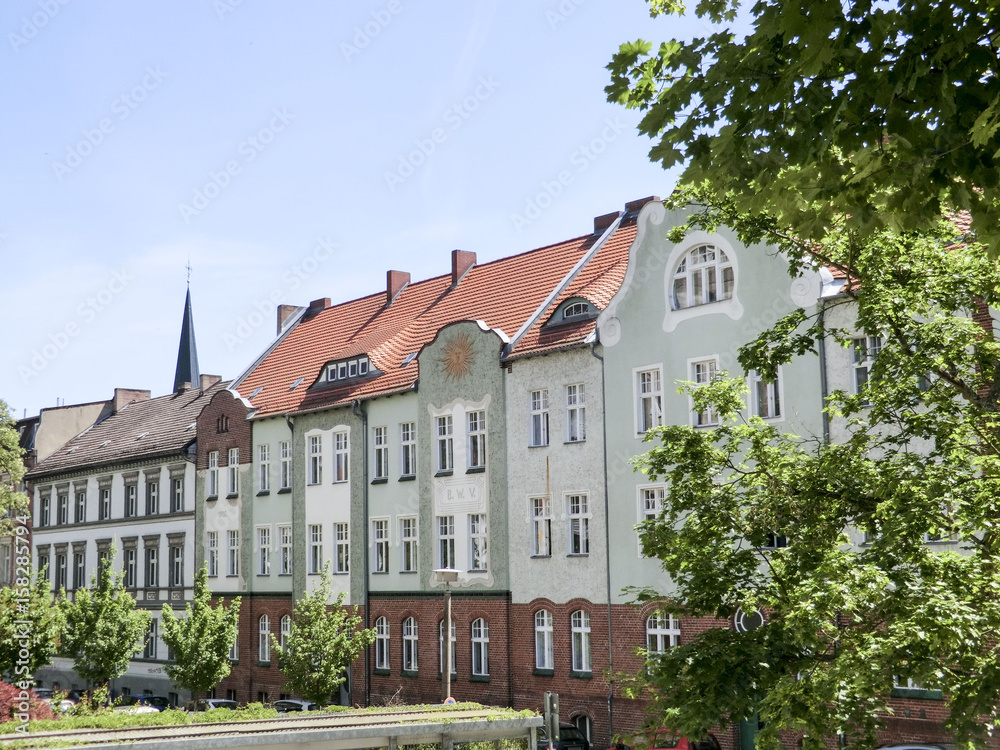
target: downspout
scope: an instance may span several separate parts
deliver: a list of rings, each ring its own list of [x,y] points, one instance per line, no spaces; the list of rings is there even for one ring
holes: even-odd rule
[[[603,357],[596,353],[597,338],[591,342],[591,355],[601,362],[602,427],[604,492],[605,496],[605,511],[604,528],[605,536],[606,578],[607,611],[609,658],[609,690],[607,699],[608,713],[609,738],[614,738],[613,717],[613,702],[614,694],[612,604],[610,561],[610,500],[609,495],[607,429],[605,371],[605,362]]]
[[[364,527],[363,536],[363,597],[365,605],[365,629],[370,629],[371,625],[370,608],[369,563],[368,547],[369,543],[369,487],[368,483],[369,467],[368,442],[368,414],[361,406],[361,401],[357,400],[352,403],[352,411],[354,415],[361,419],[363,431],[362,443],[363,447],[363,473],[362,486]],[[371,705],[371,655],[369,646],[365,654],[365,703],[366,707]],[[353,693],[353,681],[351,687]]]
[[[825,300],[821,299],[818,302],[818,321],[822,334],[818,343],[818,348],[820,372],[821,398],[822,399],[821,408],[823,436],[823,441],[824,445],[829,445],[830,441],[830,425],[829,414],[825,411],[826,401],[828,396],[826,351],[825,342]]]

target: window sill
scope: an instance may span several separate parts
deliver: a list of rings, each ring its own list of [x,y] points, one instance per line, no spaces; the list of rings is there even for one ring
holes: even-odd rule
[[[373,674],[377,676],[387,676],[391,674],[391,672],[389,669],[377,668],[377,667],[373,669]]]
[[[546,444],[529,444],[528,447],[531,448],[540,448],[549,447],[549,443],[544,443]]]
[[[261,490],[256,493],[256,496],[259,497],[267,496],[271,493],[270,492],[269,490]]]
[[[533,669],[533,675],[537,676],[552,677],[554,676],[554,669],[537,668],[537,667]]]
[[[277,494],[286,494],[291,493],[292,489],[291,487],[284,487],[286,488],[281,488],[277,490]]]
[[[416,479],[416,475],[404,475],[399,477],[397,481],[403,482],[408,481],[413,481]]]
[[[239,497],[239,493],[238,492],[236,493],[230,493],[226,495],[226,499],[234,499]]]
[[[484,473],[486,470],[486,466],[477,466],[475,467],[471,467],[466,470],[466,474]]]
[[[589,680],[592,679],[592,671],[570,671],[569,676],[570,678],[579,679],[585,679]]]
[[[415,574],[419,572],[416,570],[400,570],[399,573],[403,575],[406,575]]]
[[[411,678],[415,678],[419,676],[419,672],[415,670],[405,670],[405,669],[401,671],[401,676]]]
[[[929,690],[913,688],[905,688],[893,687],[890,694],[893,698],[904,698],[943,701],[943,696],[942,691],[936,690]]]
[[[333,571],[332,570],[331,575],[340,576],[344,576],[349,575],[349,571],[344,570],[346,571]],[[320,575],[320,573],[314,573],[310,575]]]
[[[565,445],[581,444],[586,443],[586,439],[584,438],[585,439],[575,440],[568,440],[563,443]]]
[[[490,675],[476,675],[474,674],[470,676],[469,681],[473,683],[490,683]]]
[[[566,557],[571,558],[585,558],[589,557],[589,551],[584,553],[567,553]]]
[[[435,473],[434,475],[435,477],[452,476],[453,474],[453,470],[443,470]]]
[[[215,495],[210,495],[206,497],[206,501],[214,501],[218,499],[218,495],[217,494]]]
[[[388,482],[388,477],[377,477],[370,481],[372,485],[380,484],[384,484]]]
[[[332,484],[346,484],[348,483],[348,479],[344,479],[340,480],[334,480],[330,483]]]
[[[457,680],[457,671],[451,673],[451,678],[450,682],[453,687]],[[442,676],[440,670],[436,676],[437,681],[442,681]]]
[[[371,575],[388,575],[389,571],[385,570],[373,570],[372,572],[371,570]]]
[[[551,558],[551,554],[534,554],[530,556],[530,559],[547,559]]]
[[[258,661],[256,666],[260,668],[270,668],[272,662],[268,661]]]
[[[292,573],[278,573],[280,574],[276,574],[280,577],[291,577],[292,575]]]

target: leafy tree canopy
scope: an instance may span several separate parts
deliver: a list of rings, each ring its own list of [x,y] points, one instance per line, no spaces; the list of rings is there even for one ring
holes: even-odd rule
[[[227,608],[223,599],[213,608],[210,604],[211,594],[209,590],[207,568],[203,565],[196,576],[193,601],[186,604],[184,617],[178,618],[168,604],[162,606],[161,628],[163,640],[172,651],[174,661],[164,667],[168,677],[179,686],[192,692],[196,699],[230,674],[229,652],[238,635],[238,623],[241,600],[238,596]]]
[[[272,648],[279,656],[279,664],[291,692],[320,705],[327,705],[346,678],[346,668],[363,649],[375,642],[375,630],[360,628],[361,618],[355,609],[343,605],[344,593],[340,593],[332,605],[328,604],[332,594],[332,582],[328,563],[318,586],[295,604],[290,632],[283,650],[278,638],[271,636]]]
[[[623,44],[609,66],[613,80],[606,90],[610,100],[645,112],[639,130],[657,141],[649,156],[666,167],[684,164],[683,183],[710,184],[745,213],[765,210],[800,236],[817,238],[843,221],[868,236],[883,230],[906,231],[930,227],[945,208],[971,211],[973,229],[994,257],[1000,252],[1000,88],[997,42],[1000,31],[1000,7],[981,0],[965,3],[916,0],[897,2],[815,0],[805,3],[761,0],[752,6],[751,32],[743,39],[731,30],[739,3],[735,0],[699,0],[695,13],[716,23],[716,32],[690,41],[671,40],[656,47],[643,40]],[[684,13],[682,0],[650,0],[652,15]]]
[[[28,499],[24,494],[16,491],[17,485],[22,481],[25,471],[23,460],[23,451],[19,445],[20,437],[6,403],[0,399],[0,534],[10,533],[12,523],[7,515],[8,510],[13,515],[27,513]]]
[[[49,580],[39,571],[33,585],[15,578],[15,586],[0,586],[0,675],[7,675],[13,684],[30,678],[41,668],[49,664],[56,650],[62,625],[62,613],[60,609],[52,606],[52,597]],[[15,557],[16,567],[30,570],[30,561],[26,555]],[[28,654],[27,662],[22,660],[21,655],[26,647]],[[27,551],[27,547],[17,548]]]
[[[64,614],[65,622],[61,638],[61,654],[74,659],[74,671],[91,686],[100,686],[124,673],[136,652],[144,647],[151,617],[147,610],[137,609],[135,600],[125,588],[123,577],[112,574],[111,563],[116,551],[112,545],[110,554],[100,560],[98,572],[92,578],[90,587],[76,591],[73,600],[68,600],[64,591],[60,593],[59,605]]]

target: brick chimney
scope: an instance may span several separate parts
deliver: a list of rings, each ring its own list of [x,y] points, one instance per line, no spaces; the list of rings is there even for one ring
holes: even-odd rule
[[[295,311],[299,309],[297,306],[293,305],[282,304],[277,306],[277,325],[276,334],[280,334],[286,321]]]
[[[601,233],[611,225],[615,219],[619,217],[621,213],[619,210],[605,215],[594,217],[594,233],[597,234]]]
[[[627,202],[625,205],[626,212],[637,212],[643,208],[647,203],[660,200],[659,196],[649,196],[644,198]]]
[[[452,251],[452,286],[456,286],[464,276],[476,263],[476,253],[456,249]]]
[[[216,384],[221,381],[221,376],[204,374],[200,374],[200,391],[203,393]]]
[[[409,284],[411,276],[408,272],[393,270],[386,271],[386,307],[388,307],[405,287]]]
[[[331,302],[330,298],[321,298],[316,300],[311,301],[307,311],[307,315],[312,316],[330,307],[331,306]]]
[[[113,413],[117,413],[130,403],[146,401],[151,398],[151,391],[145,390],[115,388],[113,400]]]

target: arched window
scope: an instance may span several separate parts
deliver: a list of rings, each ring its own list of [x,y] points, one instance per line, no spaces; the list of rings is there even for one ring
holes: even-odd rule
[[[290,635],[292,620],[290,615],[286,614],[282,616],[280,623],[280,645],[283,653],[287,649],[288,639]]]
[[[576,672],[591,672],[590,625],[589,613],[581,609],[572,613],[571,622],[572,670]]]
[[[418,632],[416,619],[409,617],[404,620],[402,625],[403,641],[403,662],[402,667],[404,671],[417,671],[418,667],[417,655],[418,651]]]
[[[581,715],[572,719],[572,722],[588,741],[588,742],[592,742],[592,721],[588,715]]]
[[[488,656],[489,646],[489,637],[488,624],[483,618],[478,618],[471,623],[472,675],[485,676],[489,674]]]
[[[551,612],[543,609],[536,612],[534,617],[535,627],[535,645],[536,669],[554,669],[553,638],[553,624]]]
[[[562,317],[564,320],[587,315],[589,312],[589,305],[584,302],[578,302],[567,305],[562,312]]]
[[[389,624],[387,618],[383,617],[379,617],[375,623],[376,638],[375,645],[375,668],[387,670],[390,669],[389,645],[390,639]]]
[[[259,620],[259,662],[270,662],[270,621],[268,615],[262,615]]]
[[[673,615],[669,615],[659,612],[655,612],[646,619],[647,653],[651,656],[655,654],[664,653],[667,649],[679,645],[680,627],[678,621]]]
[[[456,660],[456,627],[453,619],[451,623],[450,634],[451,662],[451,674],[455,675],[457,673]],[[443,618],[439,623],[439,674],[443,673],[443,663],[444,659],[443,644]]]
[[[675,310],[711,303],[732,298],[735,282],[734,271],[731,263],[724,251],[714,245],[702,244],[694,248],[683,256],[674,273],[673,277],[671,307]]]

